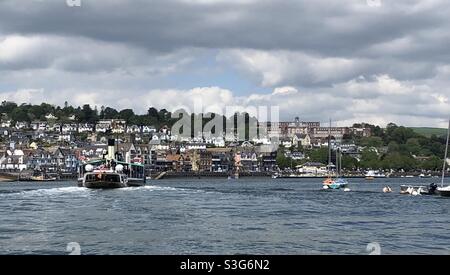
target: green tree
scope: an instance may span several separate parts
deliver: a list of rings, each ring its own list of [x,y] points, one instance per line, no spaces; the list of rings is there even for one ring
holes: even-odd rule
[[[20,108],[16,108],[12,111],[10,116],[14,123],[15,122],[30,122],[30,117],[29,117],[27,112],[23,109],[19,107]]]
[[[342,165],[344,169],[350,170],[354,170],[358,168],[358,160],[348,155],[343,154],[342,159]]]
[[[362,151],[361,156],[360,167],[367,169],[378,169],[381,167],[381,163],[380,162],[379,157],[376,151],[372,149],[368,148],[367,148]]]
[[[279,149],[277,153],[276,162],[278,166],[280,169],[284,169],[290,167],[291,165],[291,159],[286,157],[285,155],[285,151],[283,149]]]
[[[110,107],[106,107],[101,115],[105,119],[114,119],[118,118],[119,114],[119,112],[115,109]]]
[[[124,109],[119,112],[119,118],[127,121],[127,123],[132,123],[134,119],[135,115],[133,110],[131,109]]]
[[[421,151],[421,147],[417,138],[409,138],[406,143],[406,148],[408,152],[415,155],[419,155]]]
[[[374,147],[378,148],[383,146],[383,141],[381,137],[373,136],[371,137],[364,137],[359,140],[359,144],[362,146],[369,147]]]
[[[92,109],[89,104],[85,104],[82,108],[79,113],[79,118],[80,122],[89,123],[95,123],[97,120],[98,122],[98,116],[95,110]]]
[[[425,170],[433,170],[431,171],[441,170],[443,165],[443,160],[435,156],[433,156],[421,162],[420,167]]]
[[[322,147],[324,148],[313,149],[308,152],[308,154],[307,154],[311,162],[319,162],[324,164],[328,164],[328,148]]]

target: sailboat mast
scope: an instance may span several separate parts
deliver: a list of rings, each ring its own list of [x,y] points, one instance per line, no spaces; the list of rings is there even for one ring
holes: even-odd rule
[[[342,153],[340,145],[338,151],[339,149],[339,175],[341,178],[342,174]]]
[[[448,147],[450,134],[450,119],[449,122],[447,134],[446,147],[445,149],[444,160],[442,172],[441,185],[441,187],[444,187],[444,181],[446,165],[448,151]]]
[[[331,171],[331,118],[329,124],[329,129],[328,134],[329,132],[328,141],[328,169],[330,173]]]

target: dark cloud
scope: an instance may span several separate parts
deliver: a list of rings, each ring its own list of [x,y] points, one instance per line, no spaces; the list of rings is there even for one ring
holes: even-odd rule
[[[182,71],[184,65],[192,61],[200,67],[206,63],[198,57],[204,52],[216,51],[217,55],[213,66],[237,71],[240,77],[253,81],[256,87],[273,88],[292,85],[303,93],[282,96],[278,101],[285,113],[291,115],[300,96],[308,102],[302,103],[303,111],[313,118],[326,115],[309,101],[324,103],[331,101],[336,103],[336,117],[344,122],[361,117],[378,122],[380,114],[410,123],[415,119],[428,122],[446,112],[450,95],[449,85],[450,41],[450,6],[447,0],[422,1],[418,0],[381,1],[381,7],[372,7],[364,0],[343,1],[339,0],[151,0],[82,0],[82,7],[68,7],[65,0],[2,0],[0,6],[0,80],[13,87],[17,85],[17,91],[8,91],[6,98],[17,98],[17,94],[27,87],[35,99],[45,96],[44,89],[56,95],[59,89],[67,91],[64,95],[88,88],[90,95],[81,94],[95,103],[109,88],[122,106],[139,104],[116,91],[127,89],[136,98],[146,90],[159,90],[148,95],[160,94],[160,76]],[[261,103],[274,101],[274,95],[261,95]],[[198,88],[200,92],[209,91],[213,94],[221,89]],[[167,79],[165,85],[179,88],[175,82]],[[177,90],[177,94],[189,93],[190,88]],[[381,104],[386,110],[372,109]],[[258,96],[248,91],[249,98]],[[286,96],[289,104],[281,100]]]

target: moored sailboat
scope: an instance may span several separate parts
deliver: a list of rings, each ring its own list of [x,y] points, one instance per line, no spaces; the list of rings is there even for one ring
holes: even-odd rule
[[[342,158],[342,154],[340,148],[336,154],[336,163],[337,177],[335,178],[332,177],[332,173],[331,169],[333,166],[331,159],[331,119],[330,121],[329,129],[328,144],[328,164],[327,168],[328,172],[328,176],[323,182],[323,189],[337,189],[344,188],[347,192],[348,190],[347,189],[348,181],[341,176]]]
[[[442,172],[441,183],[441,187],[437,189],[440,194],[445,197],[450,197],[450,186],[448,186],[444,187],[444,180],[445,176],[446,168],[447,161],[448,149],[450,134],[450,121],[449,119],[449,124],[447,134],[446,146],[444,155],[444,159]]]

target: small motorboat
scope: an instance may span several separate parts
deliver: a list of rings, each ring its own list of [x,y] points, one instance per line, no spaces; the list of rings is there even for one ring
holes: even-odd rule
[[[383,188],[383,193],[392,193],[393,191],[391,187],[389,186],[387,186]]]
[[[412,195],[433,195],[437,194],[438,186],[434,183],[433,183],[428,186],[418,186],[406,185],[402,185],[401,188],[400,192],[401,194]]]
[[[450,197],[450,186],[446,186],[448,187],[442,187],[437,189],[441,196],[446,197]]]

